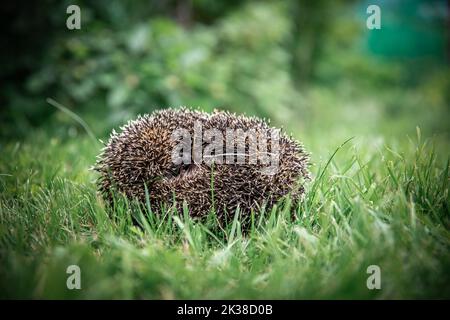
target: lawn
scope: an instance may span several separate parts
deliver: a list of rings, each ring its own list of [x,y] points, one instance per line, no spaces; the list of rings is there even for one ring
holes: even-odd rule
[[[3,143],[0,167],[0,297],[5,298],[106,298],[183,299],[272,298],[276,299],[321,298],[339,299],[438,298],[450,298],[450,243],[448,133],[422,132],[421,126],[435,128],[427,122],[428,110],[419,107],[412,113],[406,111],[397,119],[389,114],[384,100],[370,95],[353,102],[361,105],[356,122],[354,112],[345,111],[350,99],[325,87],[308,90],[305,99],[316,107],[308,111],[297,111],[284,126],[303,142],[312,155],[313,180],[309,183],[304,200],[299,207],[292,207],[287,197],[276,206],[254,212],[251,230],[242,232],[237,211],[233,223],[222,227],[215,221],[213,211],[206,221],[193,221],[188,215],[188,208],[179,213],[169,209],[158,213],[151,213],[131,202],[121,200],[111,212],[96,193],[96,174],[90,170],[102,145],[93,140],[75,123],[75,133],[58,135],[57,118],[74,121],[58,110],[47,125],[36,129],[25,139]],[[81,290],[68,290],[66,283],[69,276],[66,272],[69,265],[79,265],[81,272]],[[379,266],[381,280],[380,289],[367,289],[368,266]],[[422,92],[411,91],[400,97],[410,110],[421,103]],[[95,116],[86,114],[85,118],[92,123]],[[446,111],[444,107],[440,112],[445,120]],[[133,225],[132,216],[140,223]]]

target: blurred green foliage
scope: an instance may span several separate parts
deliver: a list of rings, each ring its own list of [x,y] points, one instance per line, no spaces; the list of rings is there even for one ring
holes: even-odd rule
[[[293,127],[307,123],[315,113],[326,119],[333,104],[346,104],[350,101],[381,99],[373,106],[390,118],[401,117],[408,120],[408,113],[424,106],[417,106],[413,101],[420,101],[440,114],[447,115],[450,83],[445,51],[445,17],[434,13],[444,2],[400,1],[395,4],[384,1],[376,1],[383,9],[383,29],[372,31],[365,28],[367,2],[327,1],[222,1],[204,0],[180,1],[78,1],[82,16],[82,30],[69,30],[65,27],[66,7],[72,3],[47,0],[43,3],[9,4],[2,9],[14,17],[6,38],[11,47],[4,52],[0,78],[2,82],[2,98],[1,137],[14,138],[25,136],[36,126],[53,124],[57,127],[64,125],[65,117],[54,117],[55,110],[44,100],[51,97],[90,120],[96,132],[103,136],[112,128],[141,113],[147,113],[159,108],[185,105],[210,110],[220,108],[272,118],[277,122]],[[447,125],[442,122],[442,116],[435,116],[427,123],[414,123],[436,130],[447,131]],[[424,44],[407,45],[417,36],[422,37]],[[412,104],[405,103],[403,92],[411,92]],[[337,109],[331,116],[339,120],[341,110]],[[398,26],[399,20],[405,25],[404,30]]]

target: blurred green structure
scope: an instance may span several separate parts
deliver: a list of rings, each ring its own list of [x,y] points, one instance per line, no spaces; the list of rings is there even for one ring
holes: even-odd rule
[[[81,30],[68,30],[65,26],[67,1],[47,1],[43,3],[8,3],[1,9],[11,17],[10,29],[6,31],[7,48],[2,53],[2,100],[1,135],[7,139],[23,136],[32,128],[49,122],[54,123],[65,119],[54,118],[54,110],[44,100],[51,97],[86,117],[107,119],[92,126],[100,136],[136,114],[150,112],[156,108],[184,105],[206,109],[223,108],[272,118],[283,123],[297,117],[306,120],[322,104],[309,96],[311,88],[320,88],[347,101],[402,89],[425,90],[421,95],[427,103],[444,104],[448,99],[448,38],[446,1],[373,1],[382,9],[382,30],[368,30],[365,26],[367,2],[325,1],[214,1],[208,0],[174,1],[77,1],[81,9]],[[377,108],[396,113],[396,97],[389,95]],[[431,127],[444,129],[438,121],[429,123]]]

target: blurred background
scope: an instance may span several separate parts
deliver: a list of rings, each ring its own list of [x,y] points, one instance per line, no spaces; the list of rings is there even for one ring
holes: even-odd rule
[[[78,123],[46,102],[46,97],[51,97],[83,118],[99,138],[106,137],[112,128],[116,128],[138,114],[147,113],[159,108],[189,106],[208,111],[218,108],[270,118],[275,125],[283,126],[319,154],[323,148],[329,153],[329,147],[352,136],[370,136],[373,141],[414,134],[418,125],[426,135],[435,135],[445,148],[443,154],[448,154],[450,101],[449,42],[449,10],[446,0],[334,1],[279,1],[155,0],[137,1],[111,0],[48,1],[8,1],[1,6],[3,20],[9,25],[2,29],[0,119],[1,141],[21,141],[43,131],[61,141],[77,139],[87,134]],[[381,7],[381,30],[369,30],[366,26],[367,8],[371,3]],[[70,30],[66,27],[67,7],[75,3],[81,8],[81,30]]]

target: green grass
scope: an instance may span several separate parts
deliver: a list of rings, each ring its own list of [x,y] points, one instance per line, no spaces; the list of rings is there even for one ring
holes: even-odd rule
[[[242,233],[238,217],[223,229],[212,218],[202,223],[191,220],[186,211],[179,213],[168,210],[158,215],[149,215],[134,204],[119,200],[111,218],[95,191],[95,174],[88,170],[100,149],[87,136],[81,135],[77,139],[59,140],[44,130],[37,130],[27,141],[3,144],[0,166],[0,298],[148,298],[153,299],[192,298],[285,298],[289,299],[306,298],[450,298],[450,263],[449,164],[445,154],[435,154],[432,139],[402,137],[393,139],[391,143],[370,143],[371,139],[359,136],[342,146],[334,140],[327,143],[334,146],[318,156],[313,152],[313,178],[301,207],[292,208],[287,198],[274,207],[254,213],[252,226],[248,234]],[[75,263],[81,267],[81,290],[67,290],[66,285],[66,267]],[[378,265],[381,269],[381,290],[368,290],[366,285],[368,265]],[[318,149],[319,141],[310,136],[313,151]],[[141,226],[132,225],[131,214],[137,218]]]

